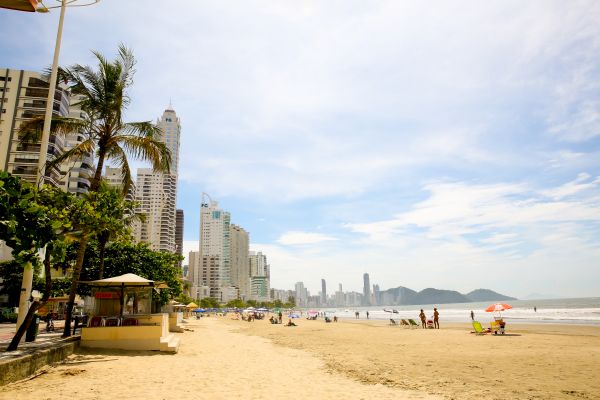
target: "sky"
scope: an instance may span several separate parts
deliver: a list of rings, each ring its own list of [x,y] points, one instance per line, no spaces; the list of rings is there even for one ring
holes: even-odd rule
[[[600,290],[600,22],[600,2],[594,1],[337,1],[179,1],[103,0],[94,6],[67,9],[59,64],[94,64],[92,49],[114,58],[120,42],[132,48],[138,62],[126,118],[130,121],[155,120],[171,102],[182,123],[178,203],[185,213],[185,250],[198,248],[200,197],[205,191],[232,215],[232,221],[250,232],[251,250],[264,251],[271,266],[271,287],[290,290],[300,280],[316,295],[323,277],[331,293],[341,283],[345,290],[362,291],[362,274],[366,272],[382,289],[403,286],[418,290],[430,287],[466,292],[485,287],[519,298],[534,293],[565,297],[599,296]],[[0,10],[0,66],[39,71],[51,65],[59,10],[43,15]]]

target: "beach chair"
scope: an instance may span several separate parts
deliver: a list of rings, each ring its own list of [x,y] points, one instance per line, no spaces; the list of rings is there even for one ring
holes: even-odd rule
[[[134,318],[126,318],[123,323],[123,326],[139,326],[139,320]]]
[[[410,325],[411,328],[417,328],[419,327],[419,323],[418,325],[413,319],[408,319],[408,321]]]
[[[397,326],[397,322],[393,319],[390,318],[390,326]]]
[[[483,335],[487,333],[489,333],[485,330],[484,329],[479,321],[473,321],[472,324],[475,331],[475,334],[479,335]]]
[[[105,326],[110,327],[115,327],[120,325],[120,322],[118,317],[110,317],[105,319]]]

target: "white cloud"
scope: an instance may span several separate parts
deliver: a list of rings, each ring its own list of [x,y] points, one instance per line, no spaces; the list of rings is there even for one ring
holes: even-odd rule
[[[575,180],[572,181],[560,186],[560,187],[542,191],[541,193],[546,196],[550,197],[556,200],[559,200],[566,197],[574,195],[582,191],[595,188],[600,184],[600,177],[596,177],[593,181],[592,178],[588,173],[580,173]]]
[[[277,243],[284,245],[304,245],[315,244],[330,241],[334,241],[339,240],[332,236],[322,234],[318,233],[297,231],[291,231],[283,234],[277,239]]]

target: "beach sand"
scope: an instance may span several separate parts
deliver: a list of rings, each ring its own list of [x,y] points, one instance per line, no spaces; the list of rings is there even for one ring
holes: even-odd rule
[[[478,336],[469,333],[468,324],[443,325],[441,330],[407,329],[389,326],[385,321],[348,320],[327,324],[322,321],[295,320],[299,327],[272,325],[267,321],[235,321],[227,317],[211,317],[186,323],[187,332],[180,334],[182,341],[180,352],[174,355],[154,352],[109,352],[81,350],[62,364],[31,380],[6,386],[0,390],[0,399],[48,399],[63,395],[79,399],[130,398],[169,399],[298,399],[436,399],[600,399],[600,327],[561,325],[509,325],[506,336]]]
[[[454,324],[438,330],[409,329],[390,325],[385,321],[347,320],[326,324],[322,320],[312,321],[296,320],[299,326],[290,328],[256,322],[227,321],[229,325],[237,326],[240,332],[265,337],[280,345],[303,350],[324,360],[329,371],[338,372],[359,382],[413,390],[454,399],[600,399],[600,327],[567,325],[507,325],[507,335],[491,335],[479,336],[470,333],[470,324]]]
[[[323,361],[307,352],[277,346],[264,338],[235,333],[241,323],[231,324],[224,323],[228,317],[220,318],[212,317],[199,320],[191,320],[185,327],[191,330],[180,334],[182,341],[179,353],[169,354],[154,352],[95,351],[80,349],[79,353],[72,356],[64,363],[53,368],[33,379],[4,386],[0,390],[0,399],[54,399],[60,397],[79,399],[102,399],[117,398],[150,399],[380,399],[435,399],[440,397],[378,385],[363,384],[341,374],[328,372]],[[267,321],[256,322],[266,327]]]

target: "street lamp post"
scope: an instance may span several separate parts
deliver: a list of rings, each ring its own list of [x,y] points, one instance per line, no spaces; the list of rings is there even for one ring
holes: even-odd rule
[[[62,33],[65,13],[67,6],[88,6],[99,2],[101,0],[89,0],[87,4],[81,4],[73,5],[79,0],[57,0],[61,6],[47,7],[36,0],[0,0],[0,8],[7,8],[22,11],[30,11],[47,12],[51,9],[60,7],[60,14],[53,59],[49,84],[46,108],[42,133],[37,173],[37,183],[41,189],[44,183],[45,170],[53,108],[58,69],[58,63],[62,38]],[[24,267],[22,284],[19,302],[19,310],[17,324],[17,329],[24,320],[29,308],[29,300],[31,296],[33,276],[33,267],[31,263],[27,263]]]

